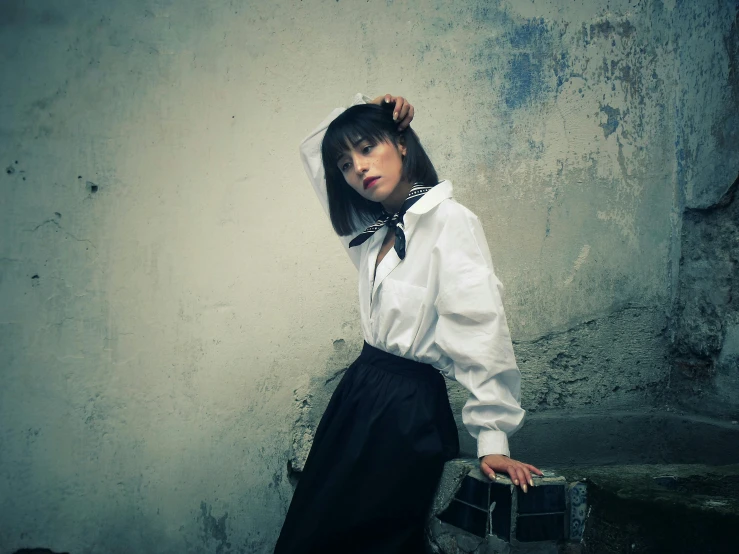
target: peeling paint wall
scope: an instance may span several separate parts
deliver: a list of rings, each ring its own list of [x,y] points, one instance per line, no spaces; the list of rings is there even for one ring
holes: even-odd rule
[[[298,470],[316,422],[342,370],[360,350],[355,275],[310,189],[297,157],[297,143],[326,113],[358,92],[403,94],[418,107],[414,125],[442,176],[454,181],[456,197],[481,217],[506,294],[505,303],[524,379],[523,404],[531,412],[664,409],[671,401],[701,411],[687,400],[698,377],[678,373],[693,312],[685,279],[708,224],[699,211],[721,203],[739,170],[739,38],[736,1],[683,2],[672,0],[394,1],[322,0],[260,2],[140,0],[121,2],[7,0],[0,5],[0,164],[0,380],[0,554],[26,547],[80,553],[168,552],[269,553],[292,493],[287,461]],[[721,347],[710,354],[723,361],[734,352],[733,310],[719,314]],[[730,398],[736,379],[709,376],[715,398]],[[458,411],[465,394],[452,386],[452,401]],[[737,414],[730,401],[711,415]]]

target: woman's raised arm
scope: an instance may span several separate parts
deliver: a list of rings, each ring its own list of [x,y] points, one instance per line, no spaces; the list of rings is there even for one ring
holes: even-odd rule
[[[300,143],[300,154],[303,165],[315,192],[326,214],[329,215],[328,199],[321,153],[321,144],[327,129],[331,122],[344,112],[346,108],[336,108]],[[358,270],[360,256],[358,248],[350,249],[348,245],[352,236],[338,237],[354,265]],[[354,97],[351,105],[368,103],[372,100],[358,92]]]

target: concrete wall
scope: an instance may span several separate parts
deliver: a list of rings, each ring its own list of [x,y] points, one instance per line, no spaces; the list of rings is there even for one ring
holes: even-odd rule
[[[403,94],[418,106],[415,125],[441,175],[454,181],[457,198],[482,217],[498,273],[506,286],[506,307],[524,378],[524,406],[532,412],[664,408],[677,336],[684,209],[710,207],[726,194],[739,169],[736,2],[537,0],[531,2],[323,0],[257,2],[172,0],[114,2],[5,0],[0,6],[0,149],[4,171],[0,176],[0,554],[29,546],[73,553],[184,552],[269,553],[292,492],[286,467],[310,441],[311,427],[342,367],[359,351],[355,275],[315,200],[297,157],[297,143],[333,106],[345,104],[354,92]],[[464,394],[451,390],[457,408]]]

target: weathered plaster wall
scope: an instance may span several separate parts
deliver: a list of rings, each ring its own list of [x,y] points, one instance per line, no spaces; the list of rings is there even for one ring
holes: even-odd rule
[[[676,318],[677,327],[674,348],[674,367],[672,383],[679,403],[692,411],[719,417],[739,417],[739,199],[739,177],[716,205],[706,208],[695,208],[686,210],[683,221],[682,257],[680,267],[680,285]]]
[[[299,459],[339,372],[359,351],[354,271],[324,220],[297,159],[297,143],[325,113],[357,92],[405,94],[418,107],[415,127],[442,175],[453,180],[458,198],[482,218],[506,295],[506,306],[524,377],[524,406],[531,411],[661,407],[670,379],[671,341],[676,340],[684,209],[713,206],[732,183],[739,167],[736,3],[620,0],[480,1],[288,1],[260,2],[140,0],[124,2],[7,0],[0,5],[0,150],[2,154],[0,236],[0,554],[28,545],[74,553],[182,552],[269,553],[291,494],[286,462]],[[457,409],[464,395],[451,389]]]
[[[736,153],[739,148],[739,11],[735,11],[728,31],[722,38],[728,66],[721,66],[727,75],[725,86],[711,92],[698,68],[715,67],[716,61],[701,44],[718,39],[699,26],[689,34],[691,48],[681,49],[680,67],[684,76],[679,106],[696,106],[693,111],[683,110],[676,144],[678,148],[678,204],[683,210],[680,231],[680,255],[674,255],[671,261],[676,270],[675,302],[672,315],[673,351],[671,382],[676,403],[681,407],[698,413],[724,418],[739,419],[739,203],[737,191],[739,182]],[[700,141],[699,136],[714,139]],[[715,106],[714,111],[705,107]]]

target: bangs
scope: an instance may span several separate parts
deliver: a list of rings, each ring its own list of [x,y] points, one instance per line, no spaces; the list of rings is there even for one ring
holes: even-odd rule
[[[402,140],[406,150],[402,165],[403,169],[402,178],[406,181],[428,183],[431,187],[438,182],[436,172],[413,130],[409,126],[401,132],[392,117],[393,106],[387,103],[382,105],[368,104],[359,104],[348,108],[329,124],[321,144],[321,154],[328,200],[329,214],[333,227],[338,235],[344,236],[358,232],[377,219],[384,210],[382,204],[365,198],[348,184],[337,162],[356,145],[364,140],[374,144],[389,142],[397,147]]]
[[[374,143],[386,141],[392,141],[392,119],[389,130],[387,118],[384,114],[378,114],[376,110],[366,109],[368,105],[356,105],[346,110],[330,124],[324,137],[322,147],[323,158],[327,164],[335,164],[339,158],[350,151],[351,146],[355,146],[364,139]]]

